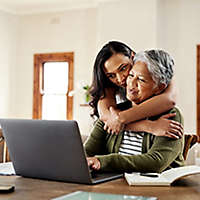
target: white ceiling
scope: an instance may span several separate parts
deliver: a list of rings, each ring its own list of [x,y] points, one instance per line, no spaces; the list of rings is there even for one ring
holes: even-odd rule
[[[100,2],[117,1],[119,0],[0,0],[0,10],[15,14],[30,14],[34,13],[51,12],[60,11],[70,9],[84,8],[91,7],[96,7]]]

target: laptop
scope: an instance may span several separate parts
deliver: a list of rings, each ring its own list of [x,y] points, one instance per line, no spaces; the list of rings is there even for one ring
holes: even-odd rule
[[[59,181],[86,184],[95,184],[123,177],[123,174],[115,173],[99,173],[91,172],[88,166],[84,149],[78,125],[76,121],[72,120],[65,120],[61,121],[57,120],[43,120],[21,119],[0,119],[0,123],[8,148],[8,149],[16,174],[20,176],[26,177],[43,179]]]

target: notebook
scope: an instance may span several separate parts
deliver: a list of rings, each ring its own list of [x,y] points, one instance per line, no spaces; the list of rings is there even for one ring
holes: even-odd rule
[[[42,120],[20,119],[0,119],[0,123],[7,144],[11,159],[13,163],[16,174],[25,177],[35,178],[59,181],[88,184],[95,184],[119,178],[123,176],[123,174],[111,173],[90,173],[87,163],[86,156],[82,142],[78,125],[76,121],[72,120],[65,120],[61,121],[57,120]]]

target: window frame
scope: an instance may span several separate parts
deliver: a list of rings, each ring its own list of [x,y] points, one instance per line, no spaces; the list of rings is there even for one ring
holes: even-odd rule
[[[34,73],[33,94],[33,111],[32,115],[33,119],[42,119],[42,109],[43,83],[44,78],[43,75],[43,66],[45,62],[68,62],[68,90],[66,94],[66,102],[67,106],[66,119],[71,120],[73,119],[73,96],[68,94],[73,90],[73,86],[74,60],[74,53],[72,52],[65,52],[61,53],[48,53],[34,54]]]

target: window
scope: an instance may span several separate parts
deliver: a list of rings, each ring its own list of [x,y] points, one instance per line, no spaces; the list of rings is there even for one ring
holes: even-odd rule
[[[73,119],[73,96],[69,94],[73,89],[73,53],[50,53],[48,54],[34,54],[34,81],[33,104],[33,118],[36,119]]]

